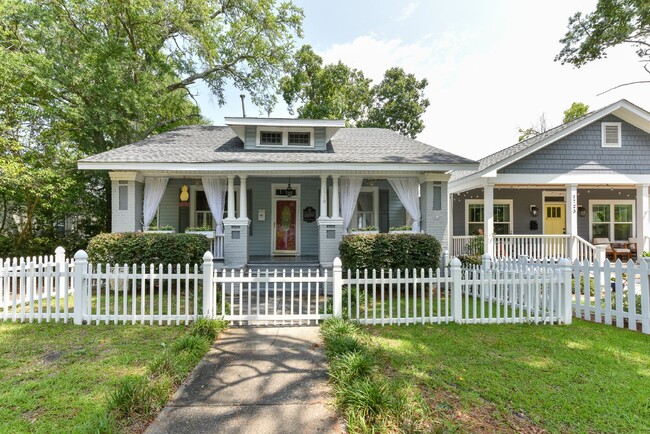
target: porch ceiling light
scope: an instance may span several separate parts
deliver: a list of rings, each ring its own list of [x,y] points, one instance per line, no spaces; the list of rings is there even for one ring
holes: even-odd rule
[[[538,216],[538,209],[536,205],[530,205],[530,212],[531,216],[536,217]]]
[[[288,185],[285,191],[286,191],[286,197],[290,198],[296,194],[296,190],[291,187],[291,184],[289,179]]]

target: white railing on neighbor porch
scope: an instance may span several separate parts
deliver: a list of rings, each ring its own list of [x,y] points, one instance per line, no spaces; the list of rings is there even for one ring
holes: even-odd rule
[[[538,259],[558,258],[566,258],[593,261],[597,259],[597,248],[578,236],[562,235],[494,235],[494,258],[517,258],[521,256]],[[477,236],[453,236],[451,256],[470,255],[481,254],[480,243],[475,242]],[[572,252],[571,245],[575,242],[575,258]]]
[[[224,260],[224,244],[225,234],[216,234],[211,240],[211,251],[213,255],[214,259],[220,260]]]

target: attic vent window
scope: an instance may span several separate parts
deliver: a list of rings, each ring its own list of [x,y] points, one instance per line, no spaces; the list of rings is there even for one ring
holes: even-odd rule
[[[288,146],[311,146],[310,136],[310,132],[288,132]]]
[[[282,132],[268,131],[261,131],[260,134],[260,145],[282,146]]]
[[[621,123],[613,122],[602,122],[602,147],[621,147],[622,143],[621,132]]]

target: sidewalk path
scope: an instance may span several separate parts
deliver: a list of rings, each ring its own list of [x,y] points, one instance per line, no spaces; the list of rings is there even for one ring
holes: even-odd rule
[[[192,374],[188,383],[181,387],[171,401],[147,430],[145,434],[180,433],[334,433],[343,431],[332,407],[328,403],[327,368],[317,327],[263,327],[229,328],[218,340]]]

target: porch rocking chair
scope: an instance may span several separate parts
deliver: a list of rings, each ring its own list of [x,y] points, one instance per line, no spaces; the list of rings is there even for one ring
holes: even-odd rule
[[[608,238],[594,238],[593,243],[595,246],[602,245],[606,246],[606,257],[611,260],[614,261],[619,258],[629,260],[631,255],[631,252],[629,248],[619,247],[616,246],[611,243]]]

